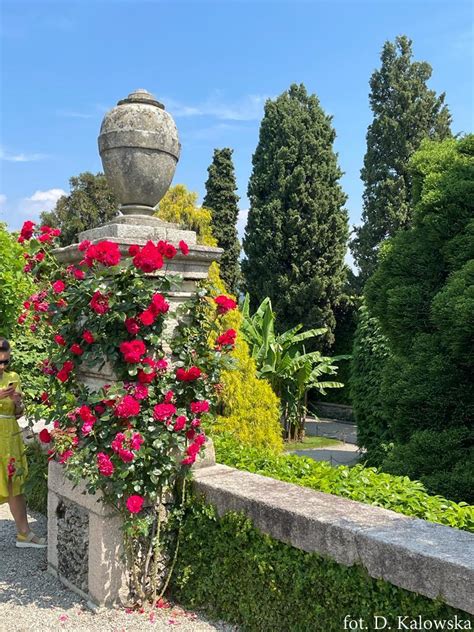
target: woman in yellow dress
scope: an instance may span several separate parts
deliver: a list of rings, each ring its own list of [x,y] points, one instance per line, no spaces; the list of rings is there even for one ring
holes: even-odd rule
[[[23,413],[23,406],[21,389],[19,377],[16,373],[7,371],[10,360],[10,345],[6,339],[0,337],[0,505],[8,501],[10,509],[15,521],[17,530],[16,547],[24,547],[43,548],[47,545],[45,539],[37,536],[29,527],[27,515],[25,498],[23,494],[23,486],[27,476],[27,462],[20,429],[17,420]]]

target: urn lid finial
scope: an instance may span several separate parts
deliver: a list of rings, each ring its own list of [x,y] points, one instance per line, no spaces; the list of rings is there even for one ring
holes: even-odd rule
[[[165,109],[164,105],[155,98],[155,96],[148,91],[144,89],[140,88],[129,94],[127,98],[119,100],[117,104],[118,105],[133,103],[142,103],[158,107],[162,109]]]

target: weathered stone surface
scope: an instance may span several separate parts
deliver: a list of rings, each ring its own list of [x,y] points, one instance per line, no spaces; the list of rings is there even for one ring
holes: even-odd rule
[[[137,213],[152,214],[155,207],[170,186],[180,154],[180,146],[177,129],[172,117],[164,110],[164,106],[145,90],[137,90],[126,99],[120,100],[117,105],[105,115],[101,127],[98,143],[103,166],[109,185],[120,202],[122,213]]]
[[[206,501],[216,506],[220,516],[229,511],[244,512],[262,532],[304,551],[319,553],[345,565],[361,564],[373,578],[381,578],[395,585],[431,598],[441,597],[448,604],[474,614],[474,535],[460,530],[401,515],[397,513],[258,475],[233,469],[222,464],[195,471],[195,490],[205,496]]]
[[[76,504],[61,498],[56,508],[57,534],[57,569],[59,574],[81,590],[86,592],[88,587],[88,566],[89,544],[89,513]]]

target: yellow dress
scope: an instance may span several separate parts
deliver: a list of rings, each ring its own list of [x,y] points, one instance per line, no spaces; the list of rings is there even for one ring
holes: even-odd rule
[[[8,484],[11,479],[13,490],[13,496],[23,493],[23,486],[27,476],[27,462],[20,428],[14,414],[15,405],[12,399],[8,398],[0,399],[0,504],[5,503],[8,499]],[[4,372],[0,377],[0,389],[6,388],[11,381],[15,384],[17,392],[21,393],[21,389],[19,376],[13,372]]]

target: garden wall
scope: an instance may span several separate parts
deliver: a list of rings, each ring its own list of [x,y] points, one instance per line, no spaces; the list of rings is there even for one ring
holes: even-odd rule
[[[221,465],[214,465],[195,472],[194,491],[217,509],[218,516],[223,516],[229,512],[242,512],[260,532],[302,551],[318,554],[341,565],[362,567],[370,577],[383,580],[395,586],[432,599],[440,598],[444,603],[469,613],[474,614],[474,535],[454,528],[447,527],[335,496]],[[218,558],[213,564],[226,564],[225,560]]]

